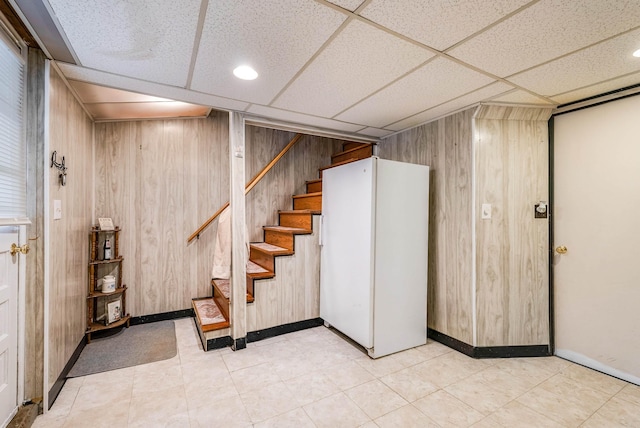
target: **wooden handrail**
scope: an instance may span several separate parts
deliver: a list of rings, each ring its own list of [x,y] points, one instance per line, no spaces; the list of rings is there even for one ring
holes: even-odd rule
[[[266,165],[263,169],[246,184],[245,191],[245,195],[249,193],[257,184],[269,171],[301,138],[303,134],[296,134],[292,139],[270,163]],[[187,239],[187,243],[189,243],[196,238],[198,238],[202,231],[208,227],[231,203],[226,202],[216,213],[207,220]]]

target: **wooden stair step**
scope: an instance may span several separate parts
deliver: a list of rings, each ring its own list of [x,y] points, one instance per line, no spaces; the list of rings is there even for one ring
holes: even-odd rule
[[[264,241],[271,244],[294,251],[294,236],[300,234],[311,234],[313,230],[300,228],[283,226],[263,226],[264,234]]]
[[[294,210],[301,210],[305,209],[314,210],[321,210],[322,206],[322,192],[315,192],[311,193],[296,195],[293,196],[293,206]]]
[[[344,142],[342,146],[342,150],[344,151],[349,150],[353,148],[361,147],[362,146],[371,145],[371,143],[355,142]]]
[[[260,243],[250,243],[250,261],[257,264],[267,270],[275,273],[275,256],[290,255],[294,253],[290,250],[282,247],[267,243],[262,242]]]
[[[257,279],[273,278],[275,273],[257,264],[250,260],[247,263],[246,271],[248,278]]]
[[[226,300],[227,306],[230,298],[230,279],[212,279],[211,283],[213,290],[213,296],[221,307],[221,302],[216,298],[220,296],[222,300]],[[253,303],[254,299],[253,295],[247,290],[247,303]]]
[[[322,190],[322,179],[317,179],[313,180],[310,180],[305,182],[306,189],[307,193],[321,192]]]
[[[360,159],[353,158],[351,159],[350,159],[339,162],[323,167],[319,169],[319,177],[322,178],[323,171],[329,169],[343,165],[353,162],[357,161]]]
[[[192,304],[198,324],[203,332],[211,331],[229,327],[230,324],[228,319],[216,302],[213,297],[208,297],[204,298],[200,298],[192,299]]]
[[[313,210],[306,209],[302,210],[285,210],[279,211],[279,220],[280,226],[294,227],[312,230],[312,216],[315,214],[321,214],[321,210]]]
[[[373,145],[369,144],[352,148],[332,155],[331,157],[332,165],[349,159],[362,159],[370,157],[373,155]]]

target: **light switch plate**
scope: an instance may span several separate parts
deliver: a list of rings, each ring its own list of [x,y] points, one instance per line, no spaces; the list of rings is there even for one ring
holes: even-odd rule
[[[491,219],[492,215],[492,208],[491,204],[484,203],[482,204],[481,213],[481,218],[484,219]]]
[[[62,218],[62,211],[61,200],[54,200],[54,204],[53,217],[54,220],[58,220]]]

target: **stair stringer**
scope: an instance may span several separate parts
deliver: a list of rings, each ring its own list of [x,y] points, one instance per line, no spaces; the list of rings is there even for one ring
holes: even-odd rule
[[[320,277],[320,257],[319,234],[320,215],[312,215],[312,222],[313,226],[311,234],[295,235],[294,254],[275,257],[275,278],[255,280],[254,285],[254,302],[247,305],[247,331],[250,332],[300,321],[319,318]]]

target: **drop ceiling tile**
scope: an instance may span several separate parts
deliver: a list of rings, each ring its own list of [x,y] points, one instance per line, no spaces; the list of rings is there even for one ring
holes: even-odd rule
[[[368,24],[355,20],[350,23],[273,104],[273,106],[296,111],[302,111],[319,116],[332,117],[377,90],[408,72],[433,56],[429,51],[393,36]]]
[[[491,78],[444,58],[437,58],[389,86],[339,115],[335,118],[348,122],[365,124],[373,127],[386,128],[388,124],[393,123],[477,89],[492,82]]]
[[[601,0],[543,0],[537,3],[455,48],[447,53],[457,58],[502,77],[508,76],[571,52],[636,27],[640,22],[640,2],[636,0],[618,0],[613,3]]]
[[[503,95],[501,95],[491,99],[491,101],[509,103],[519,104],[542,105],[550,105],[554,104],[549,101],[534,95],[522,90],[515,90]]]
[[[113,103],[136,102],[165,101],[171,101],[164,98],[160,98],[128,91],[121,90],[74,80],[67,80],[83,103]]]
[[[286,0],[259,1],[247,0],[216,0],[209,3],[195,66],[191,88],[198,91],[261,104],[268,104],[330,37],[346,18],[346,14],[312,1]],[[244,64],[252,66],[260,75],[253,81],[243,81],[233,76],[232,69]]]
[[[85,106],[95,120],[114,120],[137,119],[168,118],[191,117],[206,117],[210,111],[209,107],[200,106],[176,101],[166,101],[162,102],[142,102],[120,103],[105,103],[85,104]]]
[[[466,108],[499,94],[503,93],[512,89],[512,86],[501,82],[495,82],[478,90],[462,96],[454,100],[445,103],[402,120],[386,127],[395,131],[399,131],[419,125]]]
[[[49,0],[51,6],[64,30],[69,41],[83,66],[131,77],[176,86],[186,85],[200,7],[200,0],[167,0],[100,2],[93,1]]]
[[[403,35],[439,50],[443,50],[471,35],[529,2],[531,0],[458,0],[445,2],[441,0],[397,0],[392,2],[384,0],[374,0],[366,6],[360,15]]]
[[[390,134],[394,132],[394,131],[376,128],[370,127],[368,127],[358,131],[358,135],[359,134],[376,137],[380,138]]]
[[[317,117],[289,111],[281,110],[276,108],[258,105],[253,105],[246,111],[250,114],[270,119],[274,119],[289,122],[296,124],[315,126],[321,128],[330,129],[348,132],[355,132],[363,128],[363,125],[342,122],[335,120]]]
[[[640,71],[640,58],[633,57],[632,53],[638,48],[640,41],[640,30],[636,30],[593,46],[570,55],[511,77],[508,80],[542,95],[552,95],[590,85],[633,72]]]
[[[615,79],[575,90],[561,94],[555,95],[551,97],[552,99],[560,104],[564,104],[577,101],[627,87],[640,84],[640,72]]]
[[[55,63],[67,79],[89,82],[104,86],[118,88],[125,90],[148,94],[156,96],[162,95],[164,98],[213,107],[223,110],[229,110],[242,111],[248,107],[248,103],[215,96],[185,89],[173,86],[169,86],[137,79],[122,76],[82,67],[59,62]]]
[[[354,11],[362,4],[364,0],[328,0],[329,2],[339,6],[350,11]]]

